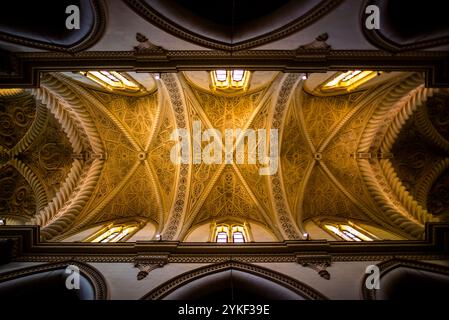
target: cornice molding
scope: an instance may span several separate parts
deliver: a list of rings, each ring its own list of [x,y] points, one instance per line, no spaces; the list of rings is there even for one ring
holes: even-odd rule
[[[0,86],[7,88],[28,87],[39,87],[39,76],[40,72],[63,71],[76,71],[90,69],[109,68],[112,64],[117,71],[162,72],[172,73],[187,70],[207,70],[220,67],[244,66],[251,70],[273,70],[287,72],[325,72],[331,70],[345,70],[353,68],[392,71],[413,71],[426,73],[426,87],[449,87],[449,77],[447,71],[449,67],[449,53],[445,51],[417,51],[394,54],[372,50],[313,50],[300,49],[296,50],[249,50],[232,52],[209,50],[187,51],[171,51],[149,50],[144,52],[126,51],[88,51],[71,54],[55,52],[11,53],[15,63],[15,69],[13,73],[0,76]]]
[[[316,254],[330,256],[332,261],[376,261],[388,259],[394,256],[411,259],[430,260],[449,259],[449,244],[447,240],[449,233],[449,224],[439,223],[428,223],[426,227],[426,236],[424,240],[384,241],[376,241],[364,243],[339,241],[313,240],[288,240],[283,242],[267,243],[248,243],[237,245],[218,245],[214,243],[188,243],[176,241],[146,241],[115,243],[92,243],[40,242],[39,226],[0,226],[0,238],[13,240],[15,244],[12,261],[58,261],[76,258],[80,261],[103,262],[133,262],[136,256],[168,255],[168,263],[209,263],[216,262],[231,258],[249,262],[296,262],[297,255],[312,257]]]

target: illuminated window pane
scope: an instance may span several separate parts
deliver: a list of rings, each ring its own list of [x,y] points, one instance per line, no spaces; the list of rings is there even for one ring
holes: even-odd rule
[[[243,233],[239,231],[233,233],[233,242],[236,243],[244,243],[245,241]]]
[[[365,241],[373,241],[373,239],[369,236],[357,230],[349,225],[344,224],[336,226],[332,225],[325,225],[325,228],[329,230],[340,238],[347,241],[358,241],[356,242]]]
[[[110,80],[114,82],[115,82],[119,83],[120,81],[116,76],[109,72],[105,71],[100,71],[99,73],[104,76],[108,78]]]
[[[95,242],[99,242],[104,243],[117,242],[121,240],[131,233],[133,231],[136,229],[136,226],[130,226],[128,227],[114,227],[109,229],[98,236],[94,239],[90,241]]]
[[[365,83],[377,75],[377,72],[373,71],[352,70],[345,72],[339,74],[328,81],[322,86],[322,90],[346,90],[346,91],[354,89],[359,86]]]
[[[227,243],[228,241],[228,237],[226,232],[219,232],[217,233],[216,242],[219,243]]]
[[[136,92],[140,90],[139,85],[130,80],[126,77],[118,72],[114,71],[90,71],[86,72],[81,72],[81,74],[100,85],[109,90],[123,90],[132,92]]]
[[[342,80],[342,82],[345,82],[350,80],[354,78],[362,72],[361,70],[355,70],[357,71],[352,71],[345,74],[345,76]]]
[[[222,81],[222,82],[227,80],[227,71],[225,70],[217,70],[215,71],[216,77],[216,78],[218,81]]]
[[[354,241],[363,241],[360,239],[350,232],[346,230],[343,230],[342,232],[349,237]]]
[[[124,85],[126,86],[124,87],[139,89],[139,86],[125,77],[121,74],[113,71],[113,72],[110,73],[111,75],[112,76]]]
[[[324,86],[324,88],[332,88],[338,86],[342,79],[346,77],[347,73],[343,73],[338,76],[327,82]]]
[[[217,90],[233,92],[238,91],[246,91],[249,85],[249,79],[250,75],[249,71],[241,70],[215,70],[210,73],[211,77],[211,86],[212,90]]]
[[[131,230],[131,228],[127,228],[125,229],[115,237],[114,236],[113,242],[117,242],[119,241],[129,234]]]
[[[341,229],[350,233],[361,240],[362,241],[373,241],[373,239],[369,236],[368,235],[357,230],[349,225],[343,225],[342,224]]]
[[[242,70],[233,70],[232,73],[232,79],[235,81],[242,81],[244,75],[244,71]]]
[[[105,243],[109,242],[121,233],[119,232],[114,232],[112,233],[104,238],[105,239],[100,240],[99,242]]]
[[[332,232],[336,235],[344,240],[349,241],[354,241],[354,240],[346,235],[336,227],[332,225],[325,225],[326,229],[330,230]]]

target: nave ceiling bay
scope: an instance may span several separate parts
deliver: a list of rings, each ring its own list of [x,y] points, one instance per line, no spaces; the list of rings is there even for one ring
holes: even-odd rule
[[[247,221],[263,229],[276,241],[300,239],[313,228],[326,222],[351,221],[399,239],[422,239],[426,222],[447,221],[449,211],[447,202],[449,162],[449,140],[446,128],[449,93],[446,89],[425,88],[423,74],[402,72],[382,72],[355,89],[325,92],[321,84],[335,78],[336,73],[309,74],[306,79],[299,73],[260,71],[251,72],[247,89],[230,94],[210,86],[209,71],[188,71],[176,73],[127,73],[125,79],[132,79],[137,85],[119,89],[103,87],[80,72],[48,73],[42,76],[39,89],[0,89],[0,211],[9,224],[40,224],[42,240],[62,241],[78,233],[116,221],[138,221],[140,225],[151,224],[164,240],[188,240],[193,231],[212,221]],[[173,130],[184,129],[192,133],[195,122],[201,122],[202,130],[215,129],[224,140],[226,129],[279,130],[279,157],[277,170],[272,175],[261,175],[258,170],[266,165],[259,162],[251,163],[174,163],[169,156],[177,142],[172,137]],[[247,142],[244,149],[246,157],[253,151]],[[203,150],[209,141],[202,141]]]

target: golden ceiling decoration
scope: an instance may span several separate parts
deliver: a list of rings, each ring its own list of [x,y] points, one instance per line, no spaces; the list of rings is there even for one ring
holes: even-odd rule
[[[357,92],[335,96],[315,96],[304,92],[300,74],[279,74],[260,89],[232,96],[217,94],[191,85],[182,74],[161,74],[156,92],[135,96],[124,95],[114,90],[109,93],[94,89],[56,72],[43,77],[40,88],[15,95],[0,97],[0,117],[5,125],[0,128],[0,177],[3,187],[0,196],[1,213],[18,223],[29,222],[41,225],[43,238],[56,241],[95,225],[101,225],[124,219],[138,219],[153,222],[165,240],[182,240],[196,226],[218,219],[237,219],[257,222],[273,233],[278,240],[302,238],[305,221],[317,218],[358,221],[377,226],[406,238],[422,238],[425,222],[446,219],[447,205],[429,196],[430,192],[443,194],[446,189],[449,144],[445,122],[437,113],[448,102],[446,90],[425,89],[421,75],[405,73]],[[280,149],[279,170],[271,176],[259,175],[260,164],[173,164],[170,159],[170,152],[175,143],[170,137],[174,129],[184,128],[192,133],[193,121],[201,121],[202,130],[216,128],[224,136],[225,129],[279,129]],[[417,136],[433,147],[412,146]]]

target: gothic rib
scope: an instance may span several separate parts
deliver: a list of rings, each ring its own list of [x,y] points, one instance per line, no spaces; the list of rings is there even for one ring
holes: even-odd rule
[[[293,219],[283,186],[282,175],[279,169],[275,174],[269,176],[269,188],[273,210],[277,213],[276,217],[283,233],[284,237],[289,240],[302,238],[301,237],[298,227]],[[269,125],[270,129],[277,129],[282,128],[288,108],[294,92],[300,80],[300,75],[292,73],[293,74],[285,74],[282,79],[276,94],[276,100],[269,115]]]
[[[416,119],[418,126],[420,132],[425,136],[433,143],[445,151],[449,153],[449,143],[435,128],[432,124],[429,118],[425,108],[419,108],[416,112]],[[444,91],[448,92],[448,89],[440,89],[433,92],[439,92]]]
[[[154,171],[150,162],[146,159],[143,164],[144,164],[146,170],[151,182],[152,187],[155,192],[155,195],[157,203],[159,216],[159,223],[157,232],[160,233],[165,219],[164,215],[160,189],[159,189],[155,178]]]
[[[12,157],[17,155],[28,148],[31,144],[41,133],[45,127],[47,120],[47,114],[46,109],[44,105],[38,103],[36,110],[36,116],[30,128],[17,144],[10,149],[9,153]]]
[[[388,190],[382,187],[376,175],[383,175],[382,170],[376,160],[362,159],[358,159],[358,165],[364,181],[372,197],[378,204],[387,219],[395,226],[400,230],[404,231],[413,238],[421,238],[423,234],[424,230],[423,226],[417,223],[406,214],[403,213],[386,193]],[[363,132],[357,148],[358,152],[369,152],[379,148],[382,141],[381,135],[382,135],[381,129],[386,117],[392,110],[392,105],[394,105],[409,92],[418,86],[422,80],[421,76],[417,74],[413,74],[399,82],[399,84],[393,87],[376,108],[371,118]]]
[[[418,185],[416,191],[416,200],[423,205],[424,208],[427,209],[427,198],[430,191],[434,183],[437,179],[449,166],[449,157],[441,160],[432,167],[430,171],[423,179]]]
[[[184,164],[180,164],[177,180],[175,185],[176,191],[168,219],[163,231],[163,235],[164,239],[171,240],[175,239],[178,235],[180,231],[180,226],[184,219],[186,213],[190,186],[191,172],[191,165]],[[185,98],[180,82],[176,75],[172,73],[161,74],[161,79],[164,85],[164,93],[168,95],[170,103],[174,110],[176,127],[189,129],[189,120]],[[189,140],[189,150],[193,150]]]
[[[398,112],[388,128],[386,132],[380,148],[382,152],[388,153],[391,149],[402,127],[419,106],[425,103],[427,99],[433,95],[439,89],[427,89],[422,85],[415,89],[407,96],[405,101],[399,101],[402,105],[400,111]],[[384,172],[384,174],[393,191],[407,211],[422,224],[429,222],[436,221],[432,214],[428,213],[426,209],[422,208],[408,191],[397,176],[391,162],[387,159],[381,159],[380,164]]]
[[[30,185],[36,197],[36,212],[38,212],[46,206],[47,202],[47,196],[44,188],[42,183],[39,179],[37,175],[33,172],[34,171],[21,161],[19,159],[13,158],[9,162],[25,179]]]
[[[223,162],[213,175],[202,194],[195,204],[195,206],[191,209],[182,229],[180,236],[182,238],[186,235],[188,231],[195,219],[197,214],[201,208],[208,195],[221,175],[224,169],[226,164]],[[277,81],[273,81],[267,88],[257,104],[257,105],[242,129],[244,130],[248,128],[251,124],[272,92],[274,91],[275,83],[277,84]],[[188,95],[195,97],[194,101],[191,101],[191,107],[195,109],[198,113],[201,118],[201,120],[205,122],[208,128],[214,128],[205,114],[201,108],[196,108],[199,104],[198,100],[193,92],[187,87],[186,91]],[[236,146],[241,137],[239,135],[236,140]],[[277,228],[274,232],[279,237]],[[257,199],[256,204],[261,205]],[[235,145],[233,148],[233,153],[235,150]],[[249,192],[250,196],[254,193]],[[243,178],[242,181],[246,181]],[[272,221],[269,218],[268,221]]]
[[[49,239],[62,233],[70,226],[81,211],[91,195],[100,175],[104,161],[99,159],[85,161],[74,161],[70,172],[66,180],[49,205],[35,217],[35,222],[40,222],[43,227],[41,233],[43,239]],[[55,76],[47,76],[42,83],[42,88],[34,92],[43,103],[47,104],[49,108],[61,124],[63,129],[69,137],[74,151],[91,150],[96,153],[103,153],[103,146],[98,134],[97,129],[83,103],[74,92]]]
[[[129,132],[125,127],[123,123],[113,115],[111,111],[109,110],[101,103],[89,92],[86,89],[79,85],[73,80],[65,76],[61,75],[57,75],[61,82],[66,83],[72,88],[86,101],[102,112],[105,115],[117,126],[130,143],[135,149],[137,151],[144,149],[140,145]]]

